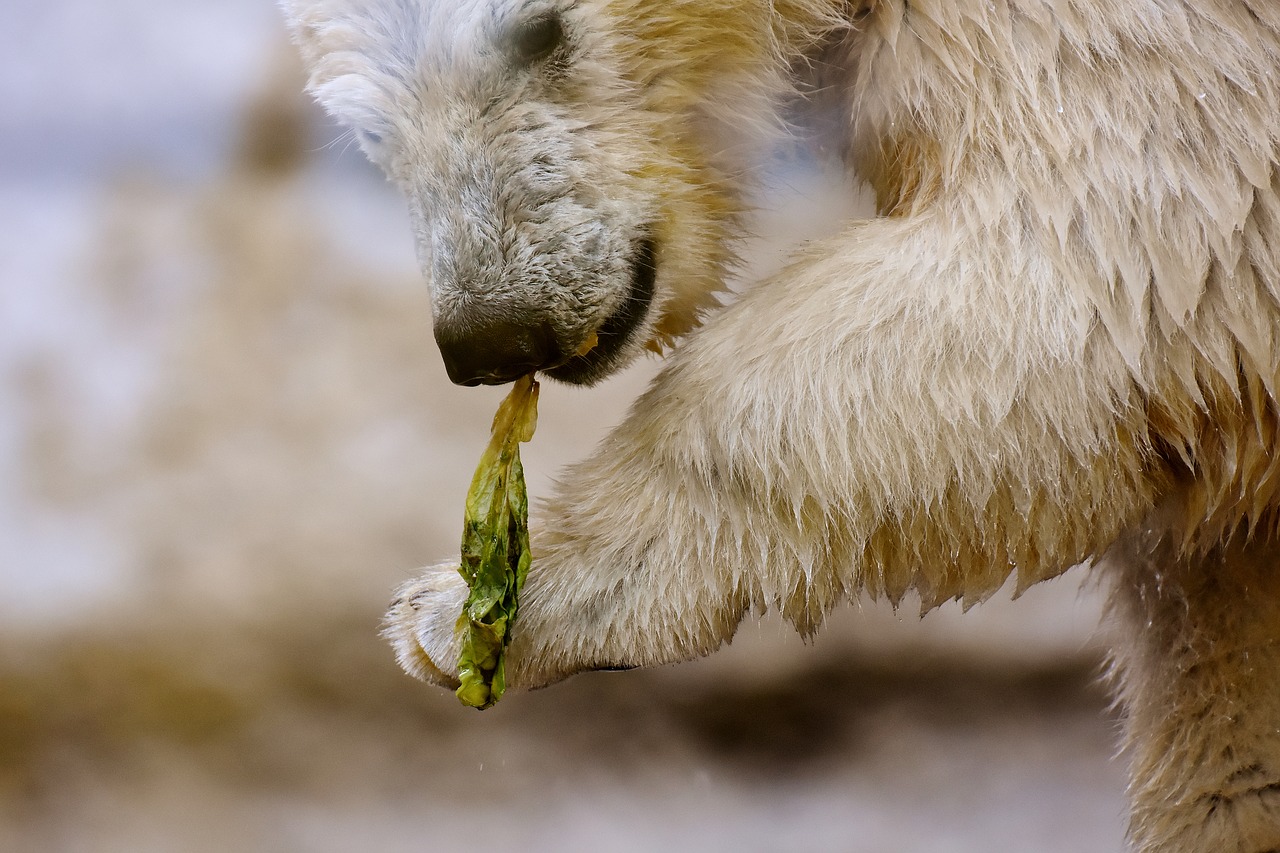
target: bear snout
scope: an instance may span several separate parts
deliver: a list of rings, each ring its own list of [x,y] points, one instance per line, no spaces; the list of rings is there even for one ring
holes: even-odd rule
[[[461,312],[446,321],[436,320],[435,336],[450,380],[455,384],[467,386],[504,384],[532,372],[560,363],[564,359],[552,330],[543,322],[525,323],[506,318],[480,318]]]

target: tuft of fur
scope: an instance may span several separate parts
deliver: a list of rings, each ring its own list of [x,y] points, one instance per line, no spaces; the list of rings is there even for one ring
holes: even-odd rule
[[[346,121],[376,134],[369,153],[408,194],[439,313],[457,299],[530,299],[569,340],[596,324],[626,290],[615,269],[626,236],[642,226],[657,237],[658,296],[642,337],[658,348],[697,327],[731,261],[745,170],[725,140],[780,129],[779,108],[816,69],[842,110],[842,142],[850,166],[875,189],[880,215],[815,244],[689,336],[626,420],[594,454],[571,470],[535,520],[534,560],[507,666],[510,684],[532,688],[586,669],[688,660],[725,644],[746,612],[775,606],[807,634],[837,602],[865,590],[895,602],[916,589],[928,608],[947,600],[981,601],[1016,573],[1019,589],[1091,560],[1115,587],[1116,677],[1134,763],[1132,839],[1141,851],[1258,853],[1280,847],[1280,573],[1280,440],[1280,5],[1271,0],[861,0],[484,0],[447,4],[430,0],[287,0],[317,96]],[[418,676],[449,684],[460,578],[441,566],[403,587],[387,618],[401,664]],[[563,16],[576,45],[555,80],[492,60],[502,22],[549,10]],[[535,171],[561,188],[536,194]]]

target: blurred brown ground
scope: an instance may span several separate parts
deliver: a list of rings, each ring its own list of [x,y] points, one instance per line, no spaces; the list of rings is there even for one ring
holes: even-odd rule
[[[9,627],[0,657],[0,849],[17,851],[440,850],[502,846],[525,850],[1119,851],[1122,847],[1123,767],[1113,759],[1116,725],[1097,682],[1102,656],[1088,634],[1099,608],[1076,572],[1013,603],[995,600],[963,616],[949,607],[922,620],[866,602],[849,608],[808,648],[771,618],[744,626],[731,648],[705,661],[653,671],[583,676],[478,714],[400,674],[376,631],[388,590],[415,567],[455,551],[463,494],[500,391],[450,387],[433,346],[427,290],[412,271],[388,273],[352,256],[323,210],[346,203],[313,174],[312,109],[300,98],[297,71],[288,62],[248,111],[241,146],[223,177],[194,193],[141,172],[118,182],[104,200],[99,232],[85,251],[88,308],[155,340],[156,376],[135,419],[105,434],[65,380],[73,366],[48,353],[18,365],[23,403],[21,482],[31,509],[89,513],[114,534],[127,569],[123,591],[107,600],[66,591],[67,624],[39,631]],[[526,454],[532,494],[545,493],[560,464],[584,454],[657,369],[651,363],[591,392],[545,386],[539,435]],[[773,266],[805,222],[838,220],[839,210],[816,211],[802,190],[762,225],[746,254],[755,270]]]

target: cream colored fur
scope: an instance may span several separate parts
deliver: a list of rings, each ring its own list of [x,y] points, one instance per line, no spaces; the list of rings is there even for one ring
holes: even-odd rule
[[[742,177],[725,135],[779,127],[776,109],[817,61],[842,114],[849,164],[876,190],[881,215],[807,247],[783,273],[761,283],[686,339],[627,419],[535,515],[534,558],[508,663],[510,682],[530,688],[591,668],[660,664],[705,655],[727,642],[746,612],[777,606],[802,632],[813,632],[833,605],[864,590],[895,602],[917,589],[928,607],[953,598],[980,601],[1014,573],[1021,588],[1090,560],[1115,588],[1117,691],[1128,711],[1135,847],[1149,853],[1257,853],[1280,849],[1280,576],[1277,572],[1280,283],[1280,4],[1273,0],[884,0],[856,4],[802,0],[576,0],[561,9],[581,49],[558,90],[520,82],[527,101],[557,117],[584,174],[613,179],[622,212],[601,221],[655,220],[659,233],[657,310],[645,333],[656,346],[694,327],[731,258]],[[373,152],[413,199],[419,187],[467,180],[429,135],[470,97],[459,74],[480,72],[485,18],[558,8],[556,2],[289,0],[318,96],[355,126],[370,122],[409,140],[393,153]],[[417,676],[451,684],[462,581],[444,566],[406,585],[391,608],[388,631],[402,663]],[[525,158],[546,141],[516,132],[500,157]],[[419,239],[439,239],[423,213]],[[433,95],[406,98],[407,79]]]

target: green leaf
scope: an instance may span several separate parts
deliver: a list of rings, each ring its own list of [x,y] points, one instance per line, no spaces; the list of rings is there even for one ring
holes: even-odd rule
[[[530,374],[518,380],[494,417],[491,439],[481,458],[467,496],[459,572],[471,588],[456,629],[461,632],[458,699],[465,705],[481,709],[495,705],[505,690],[505,652],[518,609],[518,595],[530,566],[527,493],[518,445],[531,439],[536,428],[538,384]]]

